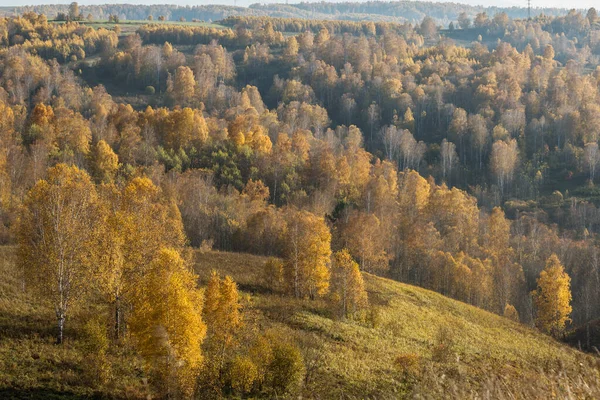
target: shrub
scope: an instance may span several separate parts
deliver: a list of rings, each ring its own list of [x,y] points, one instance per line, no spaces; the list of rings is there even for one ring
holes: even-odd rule
[[[211,251],[212,251],[214,244],[214,239],[210,238],[212,239],[207,239],[202,241],[199,248],[199,252],[202,254],[205,254]]]
[[[279,292],[283,290],[284,279],[284,275],[283,262],[280,260],[274,258],[270,258],[264,265],[263,270],[263,280],[266,287],[270,289],[274,292]]]
[[[433,361],[444,363],[449,362],[454,354],[454,338],[452,332],[446,327],[441,327],[438,332],[436,337],[432,351],[432,357]]]
[[[255,366],[256,366],[257,372],[256,382],[259,387],[263,385],[267,378],[268,370],[269,366],[273,360],[273,357],[271,345],[272,340],[265,335],[259,335],[254,340],[249,349],[249,356]]]
[[[145,93],[149,95],[154,95],[156,91],[154,87],[152,86],[147,86],[145,89]]]
[[[296,345],[288,343],[279,340],[273,343],[272,352],[272,360],[268,367],[268,379],[269,387],[273,393],[279,395],[295,393],[299,388],[304,376],[305,371],[303,359],[300,351]]]
[[[99,319],[91,319],[83,326],[83,347],[86,355],[84,358],[85,371],[90,384],[96,385],[105,383],[110,379],[111,373],[111,366],[107,357],[107,353],[110,344],[106,329]]]
[[[256,366],[248,356],[237,356],[232,362],[230,369],[230,380],[232,389],[239,394],[246,394],[251,392],[258,377],[258,370]]]
[[[513,305],[507,303],[505,306],[504,311],[503,313],[504,317],[508,318],[516,322],[520,322],[519,314],[518,313],[514,306],[511,306]]]
[[[377,328],[381,323],[381,312],[380,308],[373,305],[369,307],[366,319],[367,324],[372,328]]]
[[[421,358],[419,354],[413,353],[406,353],[398,355],[395,360],[394,365],[398,370],[404,379],[418,377],[420,373],[421,365]]]

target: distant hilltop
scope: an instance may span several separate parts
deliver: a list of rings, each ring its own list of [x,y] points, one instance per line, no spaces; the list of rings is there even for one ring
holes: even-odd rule
[[[110,15],[116,15],[121,20],[145,20],[151,15],[155,17],[164,16],[165,20],[177,21],[183,18],[189,21],[193,20],[216,21],[232,16],[266,16],[284,18],[297,18],[331,20],[403,22],[416,23],[422,21],[425,16],[430,16],[440,25],[446,26],[452,21],[456,21],[460,13],[464,12],[473,19],[478,13],[484,12],[491,16],[503,12],[513,19],[527,18],[528,12],[526,7],[494,7],[475,6],[453,3],[406,1],[400,2],[371,2],[355,2],[331,3],[327,2],[287,4],[282,3],[264,4],[253,4],[248,7],[225,5],[204,5],[196,6],[116,4],[79,6],[82,12],[96,20],[107,20]],[[57,4],[55,5],[44,5],[0,8],[5,15],[32,11],[45,14],[50,18],[68,11],[68,4]],[[567,14],[568,10],[563,8],[532,8],[532,16],[542,14],[550,16],[559,16]]]

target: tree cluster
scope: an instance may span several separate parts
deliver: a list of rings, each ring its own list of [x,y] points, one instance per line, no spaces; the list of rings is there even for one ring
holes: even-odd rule
[[[594,278],[598,273],[597,243],[600,215],[594,203],[598,196],[594,182],[600,160],[597,130],[600,106],[600,67],[591,46],[568,38],[575,23],[584,25],[577,33],[591,39],[596,31],[595,18],[574,13],[558,18],[542,17],[530,22],[510,20],[498,13],[490,22],[481,16],[472,28],[462,20],[463,34],[482,35],[469,47],[457,46],[427,18],[417,26],[358,23],[306,23],[290,28],[296,21],[239,18],[232,30],[162,24],[143,26],[137,34],[123,37],[79,76],[61,59],[47,61],[29,47],[6,42],[0,56],[0,163],[2,238],[8,243],[21,206],[31,196],[51,196],[53,186],[37,186],[48,168],[68,164],[99,186],[90,202],[111,218],[120,218],[127,187],[136,182],[164,193],[164,212],[181,215],[179,224],[194,247],[212,242],[216,248],[283,257],[283,264],[271,263],[265,269],[274,273],[269,287],[302,298],[327,299],[339,316],[349,316],[366,304],[360,270],[427,287],[466,302],[529,323],[536,321],[541,328],[556,335],[566,325],[566,299],[572,300],[572,322],[579,325],[600,315]],[[173,247],[185,266],[185,253],[172,244],[152,246],[156,254],[140,256],[148,279],[160,279],[165,259],[176,260]],[[126,94],[112,97],[103,86],[89,86],[92,74],[152,101],[151,107]],[[212,374],[222,388],[227,376],[225,365],[236,365],[226,351]],[[569,275],[572,299],[564,293],[569,280],[558,289],[547,287],[547,276]],[[555,252],[565,271],[541,274]],[[550,329],[543,310],[549,304],[562,310]],[[528,43],[511,42],[511,32],[532,28]],[[196,297],[184,275],[173,291]],[[558,299],[542,301],[546,289],[560,292]],[[502,27],[502,41],[486,40]],[[104,245],[122,254],[121,243]],[[128,217],[136,227],[151,223]],[[207,337],[219,337],[208,324]],[[174,369],[172,379],[187,380]],[[160,355],[169,363],[171,349]],[[108,201],[103,188],[113,187]],[[290,29],[294,34],[284,36],[280,29]],[[556,191],[557,182],[570,190]],[[240,359],[238,369],[249,361]]]

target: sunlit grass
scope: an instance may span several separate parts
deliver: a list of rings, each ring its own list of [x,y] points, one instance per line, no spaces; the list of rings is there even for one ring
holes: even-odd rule
[[[201,286],[205,284],[212,268],[222,275],[231,275],[238,283],[242,296],[246,323],[259,330],[276,329],[302,348],[308,373],[303,394],[305,398],[386,399],[409,398],[419,395],[423,398],[574,398],[600,398],[598,358],[583,354],[544,335],[531,328],[426,290],[366,274],[365,281],[377,318],[365,315],[361,320],[332,320],[326,301],[297,300],[271,291],[263,284],[262,267],[267,258],[244,254],[210,251],[195,254],[195,266]],[[82,327],[90,315],[104,311],[92,307],[72,316],[67,327],[66,342],[62,347],[54,344],[55,323],[52,309],[33,300],[24,292],[20,275],[12,259],[14,248],[0,248],[0,398],[75,398],[88,397],[145,398],[148,394],[140,361],[126,345],[111,351],[108,357],[111,368],[110,380],[101,384],[89,371]],[[439,346],[450,342],[447,352]]]
[[[371,301],[379,310],[379,322],[374,329],[367,322],[331,320],[324,302],[298,301],[268,293],[261,283],[262,266],[267,258],[241,254],[211,252],[197,257],[199,274],[203,280],[213,268],[224,274],[230,274],[251,297],[251,305],[260,312],[262,324],[283,327],[290,330],[298,341],[309,344],[321,354],[315,380],[307,389],[307,395],[313,389],[337,399],[344,396],[351,398],[394,398],[413,393],[427,393],[435,398],[447,389],[468,398],[473,393],[485,391],[509,398],[524,393],[533,398],[551,398],[552,393],[587,391],[598,396],[600,384],[596,358],[579,352],[529,327],[424,289],[365,274],[365,280]],[[421,374],[415,379],[408,379],[400,374],[395,360],[402,354],[414,354],[420,361]],[[450,359],[441,362],[434,360],[433,352],[441,333],[450,337],[453,343]]]

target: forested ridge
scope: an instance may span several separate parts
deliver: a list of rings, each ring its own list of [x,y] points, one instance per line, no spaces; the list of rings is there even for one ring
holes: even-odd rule
[[[112,14],[122,20],[145,20],[150,14],[156,19],[162,16],[167,20],[176,21],[181,19],[192,20],[216,21],[232,16],[247,16],[316,19],[326,19],[356,21],[407,22],[415,24],[420,23],[425,16],[433,17],[439,25],[447,26],[452,21],[456,21],[461,12],[465,12],[471,19],[483,11],[489,15],[505,13],[511,18],[528,18],[528,11],[524,3],[523,7],[494,7],[472,6],[456,3],[424,2],[406,1],[394,2],[366,1],[364,2],[352,2],[320,3],[314,2],[291,4],[262,4],[258,3],[245,7],[218,5],[179,6],[173,5],[139,5],[125,4],[87,5],[79,7],[84,17],[90,16],[97,20],[107,20]],[[68,14],[69,4],[61,5],[41,5],[17,7],[6,7],[2,10],[7,13],[23,13],[32,11],[53,18],[60,14]],[[557,8],[546,8],[539,5],[531,10],[533,15],[561,16],[567,14],[568,10]]]
[[[600,316],[599,210],[600,128],[600,18],[595,10],[514,20],[507,13],[459,13],[446,30],[428,15],[415,25],[408,23],[231,16],[213,25],[196,22],[168,23],[160,18],[126,27],[116,13],[105,23],[85,17],[85,9],[73,2],[57,22],[33,12],[0,20],[0,241],[15,248],[13,281],[32,303],[53,310],[53,338],[59,344],[83,334],[91,355],[89,370],[100,386],[114,382],[114,355],[136,356],[147,387],[134,386],[135,396],[188,397],[316,395],[310,383],[316,370],[301,344],[286,342],[284,328],[264,329],[265,318],[301,328],[313,314],[351,330],[379,332],[384,307],[395,313],[393,295],[384,301],[373,283],[390,285],[375,275],[419,286],[529,326],[560,340],[567,338],[589,352],[599,343],[592,325]],[[459,371],[450,385],[461,387],[460,350],[441,330],[431,346],[431,364],[425,363],[419,354],[403,353],[394,359],[403,394],[420,393],[437,373],[431,365],[451,363]],[[213,254],[215,250],[267,256],[239,288],[232,277],[241,272],[219,264],[210,272],[194,261],[194,254]],[[595,366],[580,373],[586,384],[571,382],[573,371],[566,367],[567,387],[594,396],[598,388]],[[504,372],[495,371],[461,393],[490,389]],[[543,350],[543,376],[549,380],[557,373]],[[287,315],[285,303],[299,314]]]

